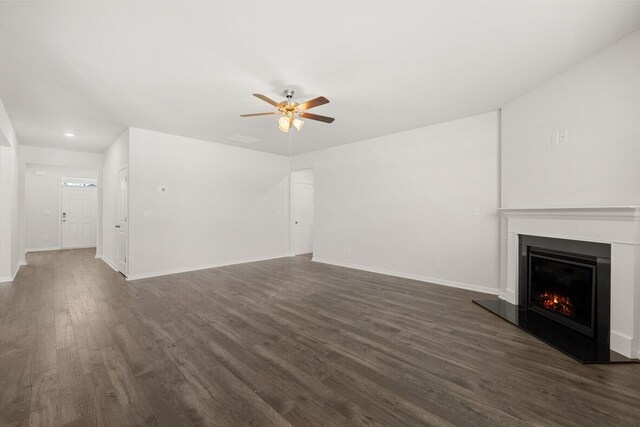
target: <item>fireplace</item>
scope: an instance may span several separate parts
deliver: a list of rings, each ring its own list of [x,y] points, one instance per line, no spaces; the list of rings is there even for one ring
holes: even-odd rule
[[[638,319],[640,304],[640,206],[597,206],[593,207],[511,207],[499,209],[501,230],[501,269],[499,298],[473,301],[492,313],[583,363],[625,363],[640,359],[640,326]],[[588,304],[584,299],[578,304],[582,313],[573,317],[562,314],[562,306],[557,306],[555,301],[564,304],[561,295],[530,301],[529,256],[537,251],[548,257],[549,250],[554,261],[559,254],[577,262],[577,267],[585,267],[595,275],[592,310],[586,311]],[[555,308],[552,313],[541,309],[545,304]],[[557,265],[542,268],[548,275]],[[572,300],[567,309],[576,309],[577,302]],[[588,277],[573,282],[589,282]],[[589,298],[584,294],[578,298]]]
[[[520,270],[519,285],[520,307],[532,313],[553,320],[546,329],[571,329],[602,345],[609,345],[610,317],[610,245],[599,243],[523,235],[520,238]]]
[[[474,300],[474,302],[570,356],[583,363],[628,363],[632,360],[610,349],[611,323],[611,244],[525,235],[519,235],[518,280],[517,305],[501,300]]]
[[[595,314],[597,267],[597,260],[590,257],[577,256],[573,254],[569,255],[545,249],[530,247],[528,251],[527,279],[528,297],[527,305],[529,309],[587,335],[591,337],[595,336]]]

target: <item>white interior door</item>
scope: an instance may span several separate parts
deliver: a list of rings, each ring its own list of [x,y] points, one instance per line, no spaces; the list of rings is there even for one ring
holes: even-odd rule
[[[313,215],[314,209],[313,202],[314,198],[313,196],[314,188],[313,184],[309,183],[293,182],[293,195],[294,207],[293,211],[294,251],[294,255],[305,254],[313,252]]]
[[[117,235],[116,237],[117,247],[117,266],[120,272],[127,276],[128,250],[127,238],[128,228],[128,170],[125,168],[120,170],[118,176],[118,210],[117,223],[115,227]]]
[[[66,249],[71,248],[92,247],[96,246],[97,199],[97,188],[94,186],[76,186],[62,185],[61,190],[61,248]]]

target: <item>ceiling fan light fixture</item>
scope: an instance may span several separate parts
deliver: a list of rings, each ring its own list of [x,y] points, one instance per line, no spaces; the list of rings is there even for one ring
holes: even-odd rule
[[[288,133],[290,129],[291,125],[291,121],[289,117],[283,116],[279,118],[278,125],[278,126],[281,131],[285,133]]]
[[[260,113],[242,114],[241,117],[249,117],[275,115],[280,115],[278,122],[278,129],[284,133],[288,133],[293,126],[298,132],[302,129],[304,122],[301,118],[328,123],[332,123],[335,119],[331,117],[310,113],[306,110],[330,103],[328,99],[322,96],[313,99],[300,104],[292,100],[294,94],[294,90],[285,90],[284,93],[286,100],[281,102],[277,102],[262,94],[254,94],[254,96],[277,108],[276,111]]]
[[[302,128],[304,124],[304,121],[297,118],[295,118],[292,120],[292,124],[294,128],[295,127],[297,131],[300,131]]]

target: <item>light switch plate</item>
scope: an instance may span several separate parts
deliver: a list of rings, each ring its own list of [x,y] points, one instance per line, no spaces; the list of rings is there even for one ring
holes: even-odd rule
[[[568,142],[568,130],[566,129],[559,132],[559,143],[564,143]]]

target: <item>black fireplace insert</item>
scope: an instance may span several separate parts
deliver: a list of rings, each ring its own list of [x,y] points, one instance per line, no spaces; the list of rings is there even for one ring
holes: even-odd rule
[[[570,328],[605,346],[609,346],[610,324],[610,245],[601,243],[521,235],[520,240],[520,270],[518,291],[519,295],[519,303],[522,308],[553,320],[552,328]]]
[[[628,363],[634,361],[610,350],[611,258],[611,248],[609,244],[525,235],[519,235],[519,255],[518,298],[517,306],[501,299],[473,301],[479,305],[579,361],[583,363]]]
[[[595,328],[597,260],[590,257],[579,257],[575,255],[567,255],[539,248],[530,248],[528,252],[528,284],[528,308],[587,335],[591,337],[595,336]]]

